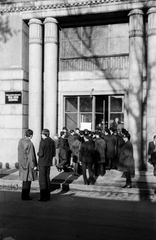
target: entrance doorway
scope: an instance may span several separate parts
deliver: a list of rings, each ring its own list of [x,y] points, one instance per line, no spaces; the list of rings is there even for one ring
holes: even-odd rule
[[[95,129],[100,128],[103,130],[107,127],[108,128],[113,127],[113,126],[115,119],[118,119],[119,124],[120,128],[125,126],[124,125],[124,95],[96,95],[92,96],[67,96],[64,98],[65,102],[64,121],[64,125],[69,129],[74,129],[78,127],[83,130],[84,129],[95,131]]]

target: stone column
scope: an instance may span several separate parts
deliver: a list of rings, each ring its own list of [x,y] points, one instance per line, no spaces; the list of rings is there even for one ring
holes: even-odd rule
[[[147,146],[149,142],[149,141],[153,140],[153,137],[156,133],[156,8],[150,8],[148,12],[148,55],[147,53],[148,58],[147,69],[148,69],[147,86]]]
[[[31,19],[29,22],[29,128],[33,130],[34,131],[34,135],[32,140],[34,144],[36,152],[37,150],[38,152],[40,137],[41,139],[41,126],[42,106],[42,23],[40,20],[36,19]]]
[[[44,24],[45,28],[44,39],[44,49],[45,53],[44,58],[44,128],[48,128],[50,131],[52,137],[56,132],[57,122],[57,85],[58,65],[58,30],[57,21],[53,18],[49,17],[45,19]]]
[[[141,169],[142,167],[142,140],[142,91],[143,69],[143,63],[144,59],[143,54],[143,44],[144,44],[143,40],[144,30],[143,13],[141,10],[135,9],[130,12],[129,16],[130,20],[129,27],[129,88],[128,92],[129,98],[128,115],[129,124],[129,131],[131,135],[131,141],[133,145],[134,150],[135,168],[137,169]]]

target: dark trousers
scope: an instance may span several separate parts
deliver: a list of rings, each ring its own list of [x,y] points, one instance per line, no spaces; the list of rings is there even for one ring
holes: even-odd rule
[[[97,161],[94,161],[94,171],[95,177],[98,177],[99,173],[99,165]]]
[[[50,166],[46,167],[48,166],[39,166],[39,178],[40,194],[40,199],[45,200],[49,200],[50,198]]]
[[[115,169],[116,167],[116,160],[114,159],[108,159],[108,168],[111,169]]]
[[[91,184],[95,183],[93,181],[93,174],[92,167],[92,163],[82,163],[82,171],[84,182],[84,184],[89,184],[90,181]],[[88,181],[86,171],[88,167],[89,177],[89,182]]]
[[[153,163],[154,170],[153,171],[153,175],[156,176],[156,163]]]
[[[126,181],[126,185],[129,185],[127,186],[131,185],[132,181],[131,180],[131,175],[129,171],[128,171],[126,172],[125,173]]]
[[[22,189],[21,198],[22,200],[26,200],[29,199],[30,190],[31,186],[31,181],[23,181],[22,185]]]
[[[105,163],[99,163],[99,174],[100,176],[104,176],[105,174]]]

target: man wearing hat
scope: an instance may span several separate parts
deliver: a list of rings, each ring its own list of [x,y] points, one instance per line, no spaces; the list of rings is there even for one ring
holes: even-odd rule
[[[49,137],[50,133],[48,129],[43,129],[41,134],[42,136],[41,142],[40,143],[38,155],[39,157],[38,161],[39,171],[39,179],[40,193],[40,197],[39,201],[46,201],[50,200],[50,168],[52,165],[52,160],[55,155],[55,142]]]

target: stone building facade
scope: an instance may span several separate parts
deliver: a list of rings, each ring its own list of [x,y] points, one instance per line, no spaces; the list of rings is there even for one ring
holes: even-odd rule
[[[156,106],[155,101],[156,77],[156,2],[148,0],[72,0],[13,1],[5,0],[0,3],[1,14],[0,19],[0,137],[0,146],[1,150],[0,161],[4,163],[9,162],[12,166],[17,160],[17,147],[19,139],[23,136],[26,129],[31,128],[34,132],[33,140],[37,152],[41,134],[41,128],[50,128],[51,137],[65,126],[70,129],[76,127],[94,130],[101,123],[105,126],[110,127],[115,118],[119,118],[121,126],[129,130],[134,148],[135,165],[138,170],[147,169],[147,147],[148,143],[156,132]]]

